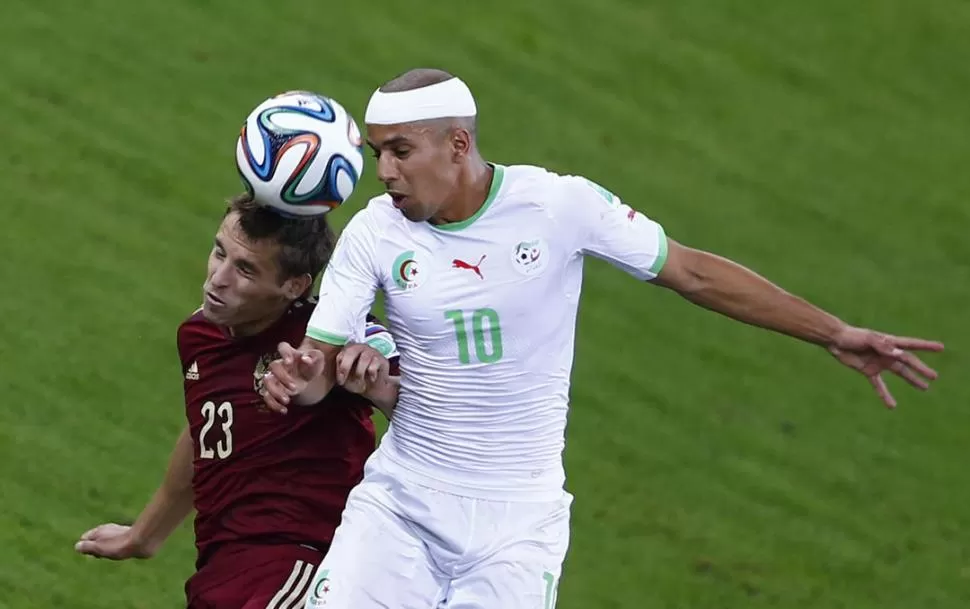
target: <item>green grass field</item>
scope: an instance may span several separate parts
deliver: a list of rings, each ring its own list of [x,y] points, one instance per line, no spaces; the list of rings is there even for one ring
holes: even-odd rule
[[[195,556],[187,526],[151,561],[120,564],[81,558],[71,548],[80,532],[105,520],[133,518],[156,486],[183,418],[175,327],[199,302],[205,259],[225,198],[241,188],[233,166],[233,144],[243,117],[256,102],[283,89],[310,88],[338,97],[360,119],[371,90],[411,66],[439,66],[464,76],[479,98],[482,149],[492,161],[537,164],[595,179],[665,225],[672,238],[735,258],[855,323],[945,340],[949,351],[931,359],[943,377],[925,396],[893,382],[901,409],[885,412],[864,380],[841,369],[822,351],[724,320],[596,262],[590,263],[580,318],[567,456],[570,489],[576,495],[573,542],[560,594],[560,609],[963,608],[970,606],[970,483],[962,470],[970,445],[970,390],[957,376],[967,365],[970,229],[970,4],[957,0],[773,1],[629,0],[462,3],[332,3],[187,0],[156,2],[7,0],[0,32],[0,154],[3,208],[0,380],[6,404],[0,412],[0,608],[177,608]],[[333,215],[341,225],[378,188],[371,161],[355,199]]]

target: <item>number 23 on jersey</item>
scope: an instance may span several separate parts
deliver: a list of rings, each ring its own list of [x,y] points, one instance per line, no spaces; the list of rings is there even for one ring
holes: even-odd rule
[[[217,406],[214,402],[208,401],[203,404],[201,411],[205,422],[199,434],[200,459],[211,459],[215,458],[224,459],[231,455],[233,447],[232,437],[233,409],[231,402],[223,402]],[[217,422],[221,425],[224,438],[215,442],[213,446],[207,445],[207,436]]]

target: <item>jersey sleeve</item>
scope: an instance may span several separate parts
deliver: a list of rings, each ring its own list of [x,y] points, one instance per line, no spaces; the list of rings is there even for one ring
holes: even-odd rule
[[[598,184],[580,176],[564,176],[562,180],[563,189],[561,205],[565,207],[565,215],[574,239],[574,253],[596,256],[642,280],[654,279],[665,264],[667,253],[667,239],[663,226],[623,203],[621,199]]]
[[[389,361],[391,375],[399,375],[399,355],[396,344],[392,334],[377,318],[370,316],[365,327],[364,339],[365,343],[379,352]]]
[[[318,293],[318,302],[308,323],[306,335],[315,340],[340,347],[352,340],[362,339],[368,311],[373,303],[380,281],[375,262],[376,248],[379,234],[368,217],[367,208],[356,214],[345,227],[337,243],[332,257],[324,273]]]

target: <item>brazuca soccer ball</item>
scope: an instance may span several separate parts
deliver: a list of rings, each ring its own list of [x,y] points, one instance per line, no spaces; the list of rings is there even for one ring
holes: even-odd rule
[[[291,91],[266,99],[250,113],[243,126],[236,145],[237,168],[247,189],[258,203],[290,216],[308,216],[324,214],[339,206],[350,197],[363,171],[364,163],[361,133],[352,116],[334,99],[308,91]]]

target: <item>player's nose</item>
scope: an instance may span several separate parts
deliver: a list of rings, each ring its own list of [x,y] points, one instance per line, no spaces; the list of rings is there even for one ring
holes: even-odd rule
[[[388,154],[383,154],[378,158],[377,167],[377,178],[384,184],[386,188],[391,189],[391,185],[399,176],[394,159]]]
[[[217,265],[212,271],[210,276],[208,282],[212,288],[223,288],[228,286],[230,273],[229,272],[226,265]]]

